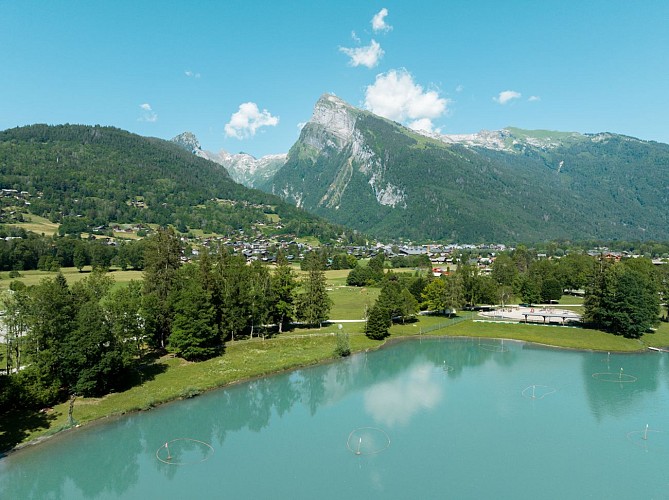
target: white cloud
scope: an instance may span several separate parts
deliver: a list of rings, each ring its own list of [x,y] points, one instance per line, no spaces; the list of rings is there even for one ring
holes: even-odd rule
[[[507,90],[499,93],[498,97],[493,97],[494,101],[500,103],[498,104],[504,105],[513,100],[514,99],[519,99],[522,95],[521,93],[511,90]]]
[[[374,420],[383,424],[388,427],[408,425],[414,416],[422,411],[431,409],[438,405],[444,397],[439,384],[435,377],[435,369],[428,363],[412,366],[393,379],[375,384],[364,392],[364,407],[367,413],[371,415]]]
[[[301,122],[297,123],[298,132],[301,132],[304,127],[305,126],[307,122]]]
[[[256,103],[251,102],[247,102],[240,105],[238,111],[231,115],[230,121],[224,126],[225,135],[229,137],[234,137],[241,140],[242,139],[254,136],[256,132],[260,127],[269,126],[276,126],[279,122],[279,117],[272,116],[270,112],[265,109],[261,112]]]
[[[185,70],[187,71],[184,71],[185,76],[186,76],[189,78],[195,78],[197,79],[201,77],[201,74],[190,70]]]
[[[158,116],[153,110],[149,103],[144,103],[139,105],[139,106],[142,111],[138,121],[154,123],[158,120]]]
[[[461,84],[460,84],[456,86],[455,91],[459,93],[463,91],[464,90],[464,86]]]
[[[382,8],[378,13],[374,15],[371,21],[372,27],[374,32],[388,31],[392,30],[392,26],[389,25],[385,22],[385,18],[388,14],[388,8]]]
[[[416,120],[412,121],[407,124],[408,128],[419,131],[435,132],[440,133],[442,129],[434,129],[434,127],[431,118],[421,118]]]
[[[375,82],[367,87],[365,97],[365,107],[376,114],[395,121],[402,122],[409,120],[414,127],[424,130],[432,130],[432,119],[440,117],[447,112],[447,108],[451,101],[440,96],[436,90],[424,90],[422,86],[414,82],[412,75],[402,68],[401,70],[392,70],[387,73],[377,75]]]
[[[535,95],[531,96],[528,99],[529,102],[534,102],[539,101],[542,99],[538,96],[533,96]]]
[[[356,67],[357,66],[365,66],[369,68],[372,68],[377,65],[384,53],[384,52],[379,43],[372,39],[370,45],[356,48],[350,48],[340,47],[340,51],[344,53],[350,57],[349,65]]]
[[[352,40],[356,42],[357,43],[361,43],[361,40],[357,35],[355,31],[353,31],[352,30],[351,35]]]

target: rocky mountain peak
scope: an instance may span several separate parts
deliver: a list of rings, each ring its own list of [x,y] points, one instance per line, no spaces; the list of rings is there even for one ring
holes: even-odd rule
[[[350,142],[353,136],[357,114],[357,110],[346,102],[334,95],[330,94],[323,94],[316,103],[312,117],[307,125],[310,128],[316,128],[320,131],[325,131],[335,138],[338,147]],[[322,146],[321,141],[317,141],[317,144],[312,144],[320,150]]]
[[[173,142],[187,150],[191,152],[195,152],[201,150],[201,146],[198,139],[192,132],[187,131],[178,135],[172,139],[172,143]]]

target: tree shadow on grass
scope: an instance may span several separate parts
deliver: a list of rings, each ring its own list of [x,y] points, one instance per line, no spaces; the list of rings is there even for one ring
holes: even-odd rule
[[[6,455],[6,453],[22,442],[33,432],[42,429],[48,428],[51,422],[56,419],[56,415],[36,410],[13,410],[0,415],[0,458]]]

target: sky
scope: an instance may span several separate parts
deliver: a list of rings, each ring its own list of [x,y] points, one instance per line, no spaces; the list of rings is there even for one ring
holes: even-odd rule
[[[322,93],[333,93],[351,104],[414,128],[447,134],[471,133],[510,126],[586,133],[613,132],[669,144],[669,2],[665,0],[439,0],[433,1],[289,0],[112,0],[0,0],[0,130],[34,123],[110,125],[142,135],[169,139],[186,130],[195,133],[205,150],[261,155],[288,152]]]

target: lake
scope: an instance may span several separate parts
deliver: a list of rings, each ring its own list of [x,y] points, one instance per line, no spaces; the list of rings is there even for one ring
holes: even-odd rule
[[[0,460],[0,498],[250,498],[331,499],[354,498],[669,498],[669,353],[615,354],[554,350],[519,342],[471,339],[434,339],[400,342],[374,352],[356,354],[344,360],[240,384],[148,411],[67,432],[39,445],[21,450]]]

